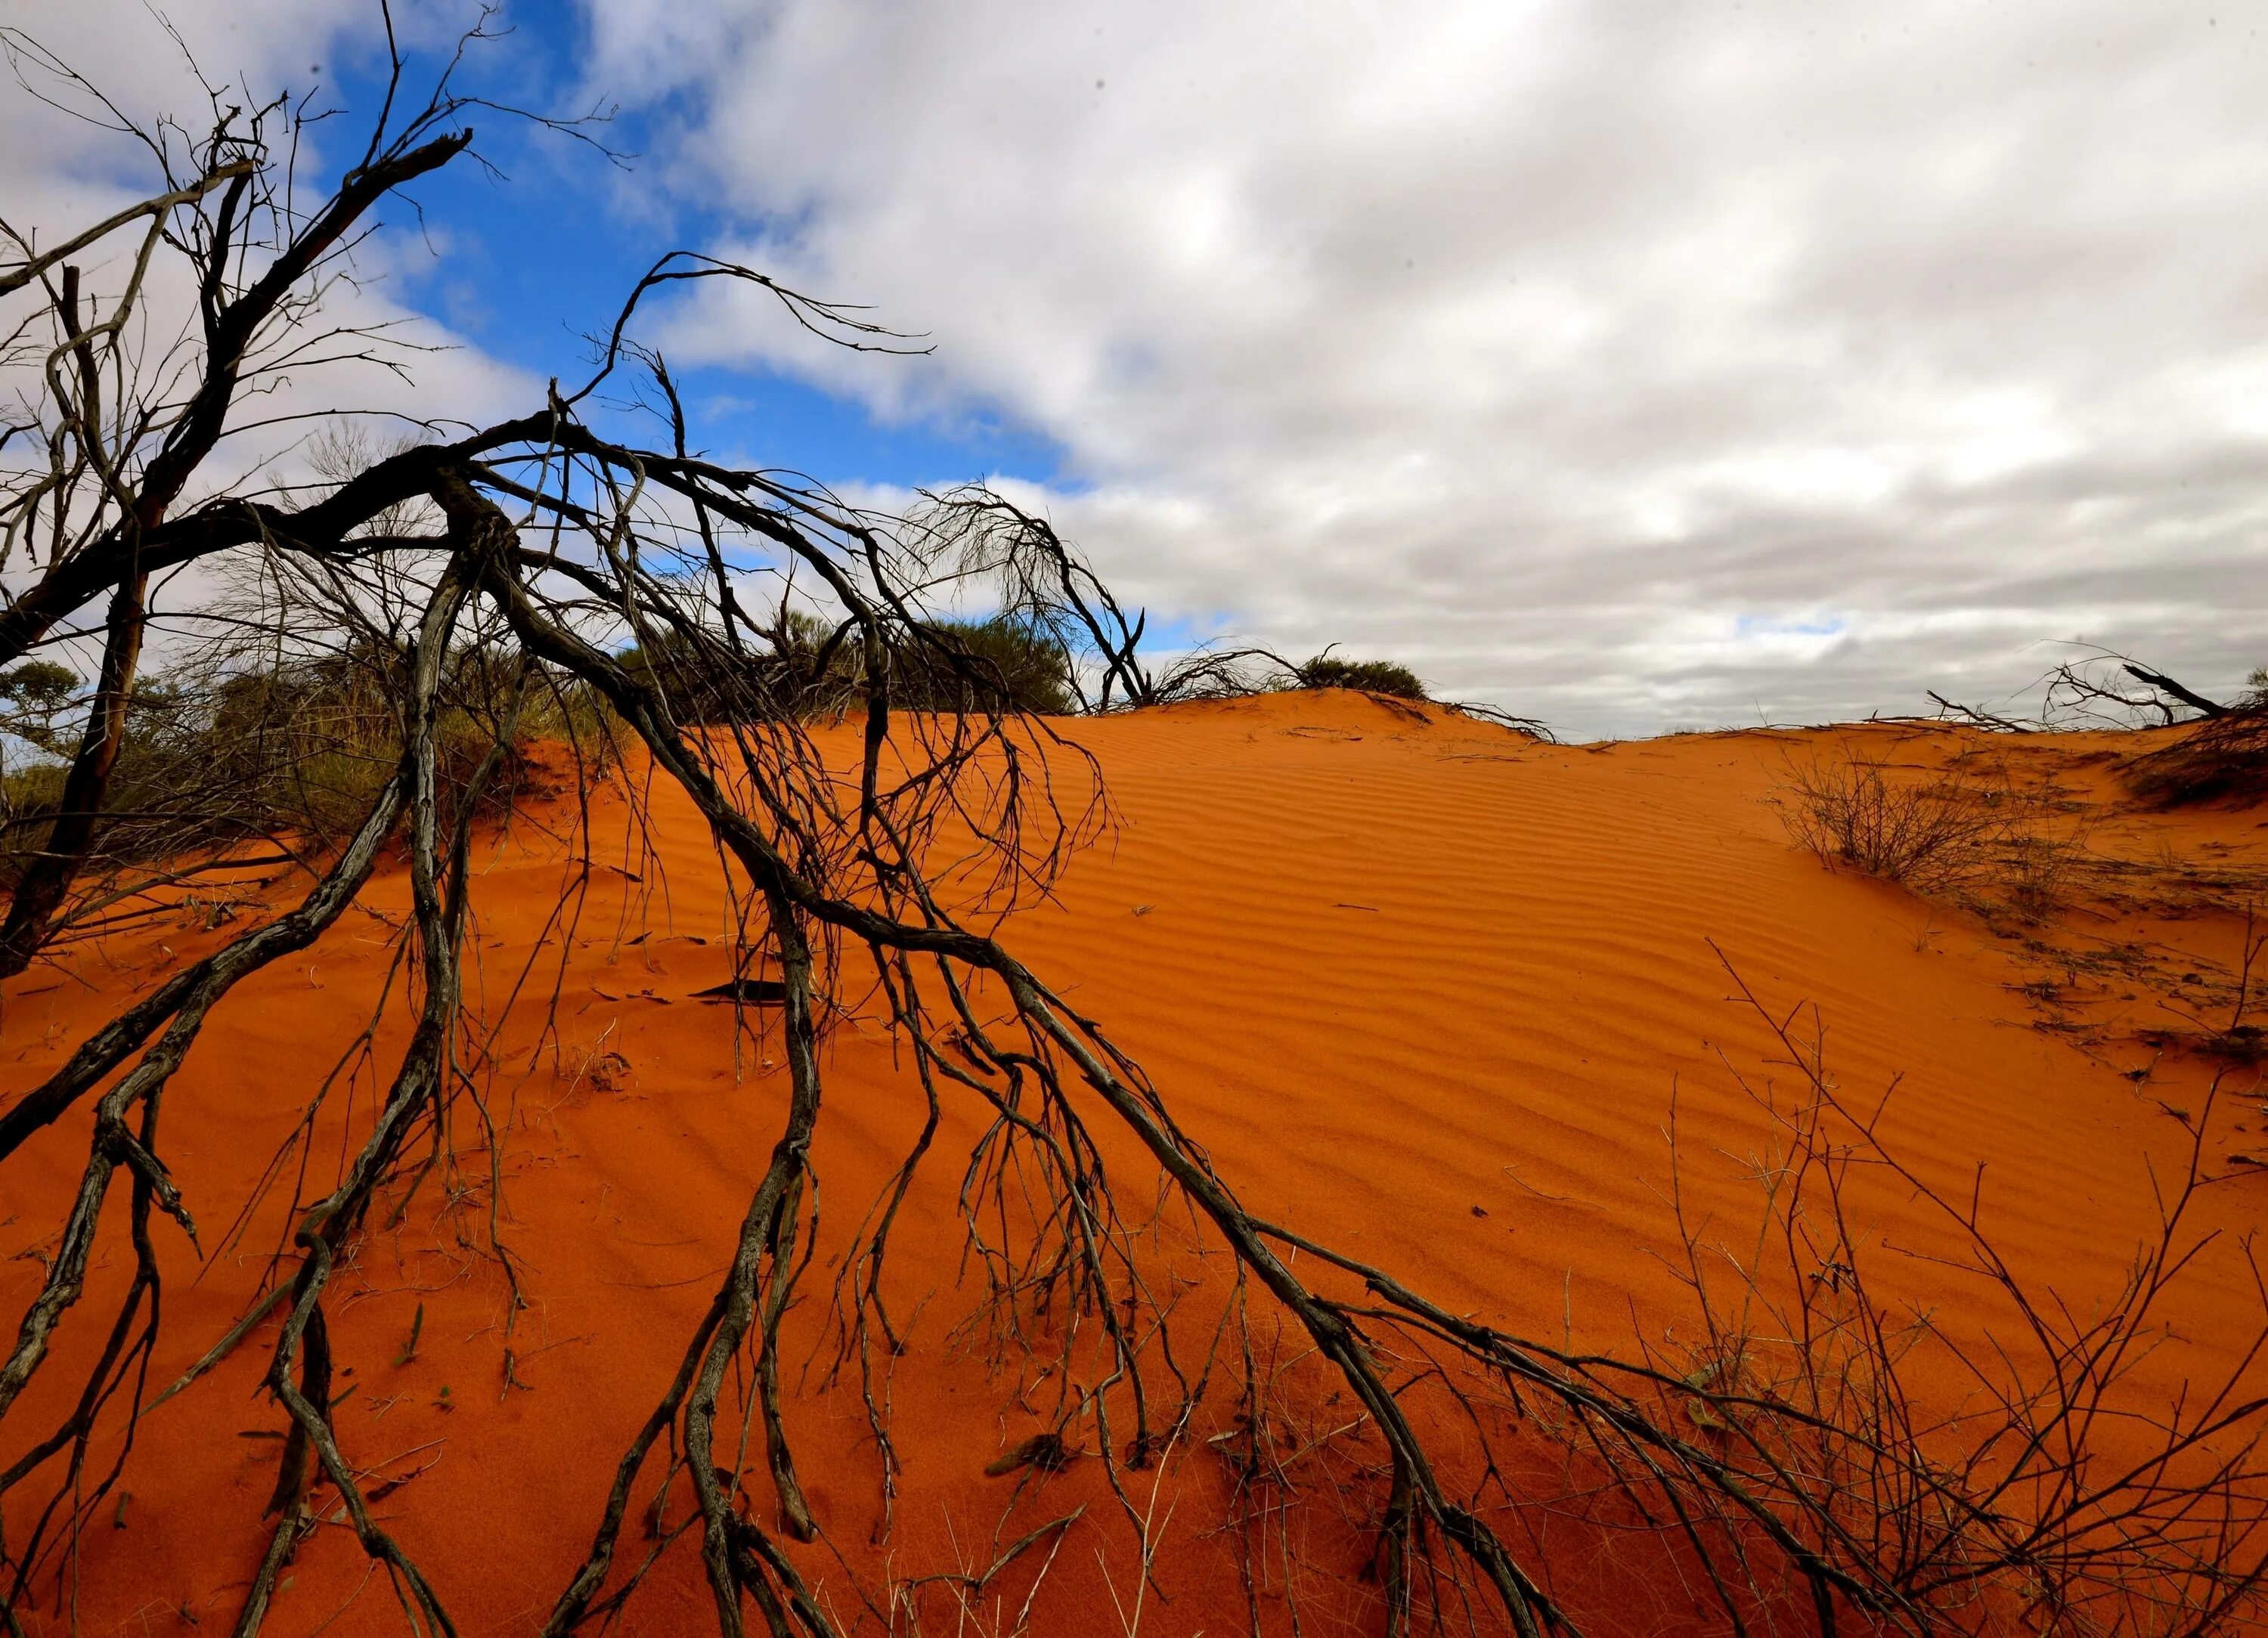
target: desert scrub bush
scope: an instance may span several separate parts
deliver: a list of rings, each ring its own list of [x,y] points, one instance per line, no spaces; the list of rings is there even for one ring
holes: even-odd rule
[[[126,728],[93,841],[96,864],[107,868],[227,845],[258,832],[255,796],[239,781],[226,742],[210,733],[188,691],[160,679],[137,681],[125,709]],[[65,757],[76,742],[79,729],[61,720],[85,700],[56,701],[48,733],[25,737],[42,758],[11,770],[4,782],[7,819],[0,835],[0,885],[12,887],[45,848],[67,794]]]
[[[359,824],[379,789],[395,772],[401,724],[398,691],[382,663],[352,651],[226,677],[213,692],[207,716],[189,730],[198,753],[225,770],[242,793],[253,826],[266,834],[289,831],[319,851],[328,851]],[[481,819],[501,819],[526,801],[556,793],[539,746],[561,746],[588,778],[612,766],[622,730],[585,685],[563,681],[534,666],[500,665],[477,644],[465,643],[448,657],[434,729],[439,812],[447,825],[468,797]],[[492,754],[497,759],[484,781],[475,776]]]
[[[12,856],[30,844],[26,840],[33,830],[44,826],[58,808],[66,769],[57,762],[36,762],[0,774],[0,881],[13,879]]]
[[[2083,829],[2064,836],[2044,834],[2012,819],[2009,832],[1991,852],[1982,877],[2004,907],[2025,922],[2038,922],[2052,915],[2070,902],[2085,863]]]
[[[96,832],[95,875],[215,853],[253,840],[274,840],[317,856],[331,853],[359,824],[397,767],[402,724],[395,690],[379,657],[349,647],[341,651],[217,671],[192,668],[137,684],[126,712],[126,731]],[[608,766],[616,736],[587,689],[531,672],[524,687],[468,645],[451,657],[435,728],[438,807],[447,824],[493,749],[500,759],[475,798],[475,812],[493,819],[552,789],[534,750],[540,741],[571,742],[587,775]],[[62,672],[62,680],[40,678],[35,724],[20,709],[5,727],[42,754],[0,776],[0,886],[13,885],[40,850],[62,805],[67,756],[77,730],[56,727],[78,679]]]
[[[1078,709],[1068,652],[1052,634],[1035,621],[996,615],[984,620],[942,620],[922,627],[923,640],[898,658],[899,674],[893,679],[894,691],[912,708],[941,710],[1013,710],[1042,715],[1067,715]]]
[[[857,660],[817,617],[799,610],[784,611],[770,632],[769,646],[729,645],[702,629],[661,629],[616,651],[615,660],[637,680],[665,695],[677,720],[689,724],[728,722],[749,708],[800,718],[825,717],[847,709],[858,697]]]
[[[48,661],[26,661],[0,675],[0,870],[9,856],[18,850],[30,830],[45,826],[60,800],[66,772],[63,764],[55,759],[69,753],[58,721],[70,708],[81,686],[77,675],[67,668]],[[30,747],[32,759],[23,759],[17,746]]]
[[[1831,865],[1845,865],[1922,892],[1964,885],[1977,878],[1996,848],[2014,836],[2012,803],[2005,791],[1940,775],[1891,779],[1881,765],[1847,749],[1841,757],[1790,765],[1786,783],[1770,797],[1792,840]]]
[[[1993,932],[2007,937],[2047,921],[2069,906],[2104,866],[2088,849],[2090,817],[2084,804],[2065,799],[2052,786],[2019,786],[2003,775],[1970,775],[1916,771],[1910,776],[1893,776],[1881,765],[1847,748],[1839,758],[1790,766],[1786,782],[1766,800],[1776,809],[1791,839],[1831,867],[1849,867],[1925,895],[1946,897],[1980,917]]]
[[[1292,668],[1293,687],[1300,689],[1346,688],[1413,701],[1430,699],[1424,684],[1413,672],[1399,663],[1379,660],[1351,660],[1336,657],[1328,650]]]
[[[2248,806],[2268,796],[2268,666],[2252,672],[2248,693],[2226,712],[2198,722],[2175,744],[2138,757],[2127,765],[2124,775],[2130,788],[2144,800],[2167,807],[2219,800]]]

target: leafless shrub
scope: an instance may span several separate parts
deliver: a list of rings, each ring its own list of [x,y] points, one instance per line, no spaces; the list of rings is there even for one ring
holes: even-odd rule
[[[1732,973],[1795,1075],[1793,1097],[1734,1071],[1771,1120],[1767,1148],[1752,1164],[1765,1204],[1757,1225],[1734,1241],[1690,1216],[1678,1192],[1683,1273],[1700,1331],[1683,1349],[1647,1351],[1671,1388],[1661,1399],[1718,1451],[1749,1495],[1870,1589],[1868,1626],[1908,1633],[1953,1628],[2043,1634],[2237,1632],[2262,1617],[2268,1574],[2268,1292],[2249,1245],[2236,1249],[2257,1305],[2233,1353],[2192,1379],[2175,1310],[2198,1298],[2213,1232],[2190,1221],[2207,1186],[2205,1135],[2220,1077],[2191,1120],[2188,1160],[2117,1289],[2091,1303],[2038,1284],[1994,1243],[1980,1174],[1963,1199],[1923,1176],[1877,1136],[1885,1102],[1854,1110],[1825,1069],[1822,1032],[1774,1014]],[[1926,1252],[1887,1247],[1862,1217],[1862,1186],[1879,1183],[1923,1204],[1942,1244]],[[1948,1297],[1942,1309],[1891,1295],[1884,1270],[1893,1262]]]
[[[2083,808],[2059,801],[2052,790],[2020,788],[1998,770],[1970,773],[1897,768],[1848,747],[1838,756],[1790,764],[1783,784],[1769,797],[1792,841],[1830,864],[1852,868],[1921,893],[1950,897],[1992,922],[2035,925],[2067,908],[2097,863],[2087,849],[2088,820]]]
[[[2033,924],[2049,919],[2068,907],[2088,867],[2082,838],[2078,834],[2056,835],[2013,828],[1998,847],[1984,870],[1984,886],[2021,921]]]
[[[1791,839],[1830,864],[1843,864],[1922,892],[1965,885],[1976,877],[1993,848],[2011,839],[2011,805],[2005,791],[1941,775],[1894,775],[1882,764],[1848,749],[1842,756],[1790,765],[1786,781],[1772,799]]]

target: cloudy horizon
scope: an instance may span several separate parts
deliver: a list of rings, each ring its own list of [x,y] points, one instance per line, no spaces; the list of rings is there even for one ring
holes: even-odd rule
[[[873,493],[986,476],[1049,514],[1163,630],[1404,660],[1446,696],[1491,701],[1584,737],[1927,710],[1926,692],[2004,701],[2080,642],[2128,650],[2224,696],[2268,653],[2268,138],[2259,25],[2211,5],[1863,8],[1777,1],[1678,8],[1605,4],[890,7],[858,0],[680,5],[591,0],[572,9],[509,8],[520,30],[475,67],[548,107],[619,103],[639,155],[630,167],[514,136],[509,189],[436,191],[379,251],[397,274],[370,295],[455,343],[425,384],[451,404],[510,400],[578,361],[563,340],[604,323],[637,267],[675,243],[740,259],[930,340],[914,359],[828,352],[759,304],[711,291],[656,312],[650,334],[693,374],[711,447]],[[374,6],[209,4],[166,9],[208,70],[366,94],[378,34]],[[0,214],[59,233],[123,160],[18,100],[0,122]],[[0,0],[0,17],[91,62],[125,107],[179,95],[175,48],[136,6],[47,9]],[[397,8],[416,39],[446,40],[456,7]]]

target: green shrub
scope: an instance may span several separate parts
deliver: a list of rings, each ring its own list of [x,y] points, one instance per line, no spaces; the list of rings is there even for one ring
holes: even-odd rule
[[[257,669],[157,679],[139,685],[128,709],[126,737],[106,794],[88,879],[113,868],[191,856],[258,837],[290,837],[319,853],[338,845],[359,825],[399,762],[403,727],[391,661],[353,649]],[[435,730],[440,821],[453,826],[479,768],[502,738],[518,676],[470,644],[451,656]],[[608,761],[613,726],[582,685],[561,691],[540,675],[533,680],[497,768],[478,797],[476,812],[500,817],[518,801],[549,791],[533,750],[537,741],[573,739],[599,767]],[[67,768],[60,759],[14,768],[0,780],[0,888],[11,885],[45,841],[60,802]],[[42,746],[62,756],[76,748],[77,725]]]
[[[865,655],[854,633],[836,643],[833,628],[806,614],[792,613],[772,643],[736,652],[714,637],[668,631],[649,644],[627,647],[615,657],[632,675],[661,689],[681,723],[697,724],[778,715],[803,717],[831,715],[852,707],[864,696]],[[1042,628],[1004,616],[985,619],[934,621],[894,635],[889,652],[891,703],[899,709],[935,711],[1068,713],[1079,708],[1067,653]]]
[[[57,811],[67,769],[63,763],[45,761],[10,771],[0,778],[0,859],[35,845],[38,834],[43,834],[44,822]]]
[[[1425,701],[1430,698],[1421,680],[1409,668],[1395,662],[1375,660],[1349,660],[1333,656],[1327,651],[1292,669],[1296,687],[1303,689],[1346,688],[1413,701]]]
[[[982,621],[941,621],[925,627],[925,636],[898,657],[893,695],[909,709],[988,711],[1007,709],[1044,715],[1067,715],[1078,708],[1066,653],[1051,635],[1028,623],[998,616]]]
[[[68,668],[48,661],[25,661],[0,676],[0,732],[18,738],[49,754],[68,754],[59,718],[67,712],[81,686],[81,679]]]

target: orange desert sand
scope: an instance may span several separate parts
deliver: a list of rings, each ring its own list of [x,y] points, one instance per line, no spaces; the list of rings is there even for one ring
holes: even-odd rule
[[[2093,855],[2242,875],[2268,864],[2268,829],[2245,811],[2144,812],[2123,799],[2111,764],[2154,736],[1999,735],[1915,724],[1697,735],[1594,746],[1542,745],[1469,718],[1325,692],[1194,705],[1055,725],[1099,759],[1116,822],[1003,932],[1007,945],[1132,1054],[1244,1202],[1521,1333],[1617,1348],[1690,1321],[1668,1201],[1673,1095],[1689,1214],[1753,1229],[1764,1114],[1741,1084],[1788,1077],[1733,972],[1775,1011],[1815,1006],[1836,1083],[1869,1107],[1895,1078],[1881,1132],[1915,1170],[1965,1200],[1981,1164],[1984,1223],[2020,1271],[2080,1304],[2111,1288],[2154,1221],[2150,1177],[2177,1178],[2214,1064],[2168,1036],[2223,1012],[2246,932],[2242,909],[2093,908],[2020,933],[1820,861],[1793,845],[1769,798],[1804,761],[1845,751],[1924,768],[1982,757],[2088,805]],[[534,1632],[588,1545],[616,1459],[666,1386],[722,1272],[784,1107],[759,1020],[691,997],[732,976],[732,922],[716,851],[688,804],[656,788],[645,858],[610,787],[590,818],[599,869],[571,927],[560,921],[566,800],[549,797],[480,842],[468,1003],[487,1025],[513,1006],[484,1095],[497,1129],[501,1238],[519,1257],[526,1299],[504,1364],[507,1286],[486,1245],[490,1151],[460,1113],[455,1188],[431,1182],[398,1226],[374,1225],[329,1297],[342,1445],[467,1638]],[[827,1540],[792,1551],[847,1627],[892,1581],[989,1563],[1000,1546],[1077,1508],[1030,1614],[1035,1633],[1122,1633],[1134,1616],[1133,1539],[1091,1452],[1057,1473],[986,1471],[1037,1428],[1049,1385],[959,1328],[978,1296],[954,1201],[979,1112],[954,1102],[898,1226],[887,1290],[912,1341],[887,1384],[904,1468],[891,1534],[878,1544],[879,1472],[852,1371],[828,1387],[833,1277],[851,1234],[920,1125],[921,1092],[871,1003],[853,951],[824,1064],[820,1238],[784,1365],[800,1472]],[[393,863],[317,947],[263,971],[221,1004],[166,1101],[166,1149],[210,1260],[160,1218],[165,1326],[149,1388],[170,1383],[229,1329],[289,1242],[289,1175],[232,1238],[229,1229],[300,1112],[374,1010],[409,888]],[[261,1390],[273,1320],[204,1379],[145,1417],[122,1485],[26,1630],[99,1634],[227,1631],[263,1548],[284,1413]],[[1216,1435],[1235,1411],[1221,1389],[1163,1467],[1125,1473],[1132,1504],[1165,1523],[1140,1631],[1172,1638],[1248,1630]],[[37,1083],[117,1006],[242,929],[184,910],[36,967],[6,991],[0,1106]],[[0,1198],[0,1294],[11,1327],[35,1290],[86,1154],[85,1105],[30,1142]],[[401,1611],[347,1529],[327,1524],[300,1548],[266,1628],[277,1634],[404,1631]],[[1,1465],[68,1411],[132,1270],[118,1188],[87,1293],[11,1423]],[[2198,1226],[2246,1231],[2268,1210],[2268,1128],[2252,1069],[2228,1076],[2207,1140]],[[1692,1591],[1630,1572],[1591,1542],[1550,1568],[1588,1631],[1636,1633],[1703,1624]],[[1322,1499],[1302,1527],[1307,1630],[1381,1630],[1364,1539]],[[2214,1252],[2184,1290],[2183,1370],[2207,1376],[2248,1340],[2258,1311],[2240,1259]],[[618,1631],[714,1631],[695,1533],[678,1539],[624,1610]],[[372,1070],[327,1102],[300,1164],[324,1187],[371,1113]],[[1173,1213],[1154,1244],[1203,1334],[1227,1259],[1196,1255]],[[2054,951],[2127,944],[2155,951],[2159,985],[2056,968]],[[1913,1302],[1958,1309],[1970,1288],[1925,1262],[1886,1253],[1875,1269]],[[1928,1245],[1940,1228],[1904,1192],[1873,1188],[1862,1203],[1886,1244]],[[979,1612],[1011,1626],[1042,1555],[1032,1555]],[[1123,1189],[1149,1199],[1154,1173],[1111,1138]],[[48,1493],[35,1482],[8,1499],[11,1539]],[[398,1000],[375,1046],[380,1083],[402,1036]],[[556,985],[558,1050],[529,1051]],[[769,1523],[760,1433],[744,1480]],[[634,1522],[616,1575],[655,1546]],[[924,1631],[979,1631],[931,1604]],[[258,895],[274,909],[297,901],[288,878]],[[681,1480],[663,1532],[689,1509]]]

